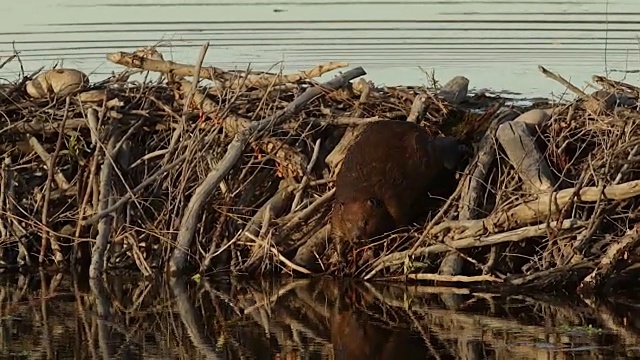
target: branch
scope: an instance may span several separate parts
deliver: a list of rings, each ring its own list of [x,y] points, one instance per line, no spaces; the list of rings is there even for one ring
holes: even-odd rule
[[[108,242],[110,235],[113,216],[109,215],[100,220],[98,227],[98,235],[96,242],[93,246],[89,274],[91,279],[97,279],[102,275],[104,264],[104,255],[107,249]],[[103,153],[103,162],[100,174],[99,205],[99,210],[104,211],[109,205],[111,194],[112,178],[112,174],[114,170],[114,165],[112,159],[109,155],[113,153],[118,140],[118,131],[115,131],[110,138],[107,147]]]
[[[376,261],[376,267],[368,274],[363,278],[366,280],[370,279],[378,272],[384,268],[395,265],[402,264],[409,255],[422,256],[446,252],[452,249],[461,249],[486,246],[509,242],[515,242],[533,237],[541,236],[545,235],[550,228],[557,229],[559,225],[559,229],[570,229],[583,226],[587,223],[572,219],[568,219],[559,224],[555,222],[541,224],[522,228],[502,233],[481,237],[468,237],[442,244],[437,244],[426,247],[394,253],[388,255]]]

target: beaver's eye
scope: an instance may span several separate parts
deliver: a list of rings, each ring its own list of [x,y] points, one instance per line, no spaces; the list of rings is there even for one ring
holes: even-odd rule
[[[370,197],[368,200],[370,204],[371,205],[377,208],[383,207],[382,206],[382,202],[379,198],[375,197]]]

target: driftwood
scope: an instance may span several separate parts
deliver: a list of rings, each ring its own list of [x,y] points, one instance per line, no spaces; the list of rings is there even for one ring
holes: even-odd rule
[[[33,80],[26,83],[25,91],[33,98],[36,99],[52,97],[59,97],[63,98],[73,93],[80,91],[89,84],[89,79],[87,75],[75,69],[52,69],[38,75]]]
[[[264,87],[287,83],[296,82],[321,76],[324,74],[337,69],[347,67],[349,64],[342,62],[333,62],[320,65],[308,71],[305,71],[298,74],[285,75],[267,74],[249,74],[244,80],[242,74],[238,74],[210,66],[201,68],[198,75],[202,79],[208,79],[216,82],[218,86],[229,88],[236,89],[240,86],[247,87]],[[135,68],[180,76],[194,76],[196,68],[191,65],[176,63],[172,61],[149,58],[133,53],[118,52],[109,54],[106,58],[111,62],[131,68]]]
[[[469,80],[465,77],[461,76],[456,76],[449,81],[438,91],[438,95],[444,99],[448,102],[452,104],[458,104],[462,102],[467,97],[468,91]]]
[[[511,121],[507,122],[500,125],[497,130],[496,137],[505,151],[510,160],[513,167],[515,168],[525,185],[531,188],[531,192],[549,192],[554,188],[555,182],[550,169],[536,145],[532,132],[535,131],[535,126],[541,126],[548,116],[548,112],[540,110],[532,110]]]

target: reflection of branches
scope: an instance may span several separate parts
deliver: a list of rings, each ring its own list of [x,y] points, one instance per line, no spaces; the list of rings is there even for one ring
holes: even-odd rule
[[[172,278],[170,284],[175,298],[178,311],[181,319],[194,344],[198,349],[199,351],[205,355],[207,359],[218,359],[215,349],[215,345],[211,341],[204,333],[203,325],[200,317],[198,317],[193,303],[187,294],[185,280],[182,278]]]
[[[111,344],[110,339],[111,332],[106,321],[109,321],[111,313],[110,310],[109,302],[106,291],[101,278],[97,278],[95,279],[90,279],[90,285],[93,295],[96,300],[96,304],[98,317],[97,321],[98,325],[98,341],[104,359],[109,359],[113,357],[110,345]]]
[[[583,299],[590,307],[594,309],[597,317],[604,325],[607,328],[620,335],[624,340],[624,342],[627,346],[640,344],[640,332],[636,329],[630,329],[626,324],[629,320],[625,317],[617,316],[607,303],[598,303],[595,299],[583,297]]]
[[[306,284],[306,280],[295,280],[286,285],[280,289],[273,295],[267,299],[256,304],[244,310],[245,314],[249,313],[253,311],[257,308],[266,306],[266,304],[271,305],[276,302],[277,299],[291,290],[295,289],[299,286]]]
[[[169,282],[132,282],[121,277],[117,280],[89,281],[87,286],[79,279],[62,276],[47,277],[42,274],[37,282],[25,277],[0,283],[0,307],[4,321],[5,350],[30,349],[33,354],[88,358],[121,358],[140,348],[142,358],[158,357],[251,359],[262,358],[278,349],[280,358],[304,356],[321,351],[323,359],[351,354],[355,351],[380,359],[425,357],[430,358],[477,358],[492,357],[531,358],[549,355],[548,351],[559,350],[536,347],[534,343],[547,342],[559,347],[587,340],[590,345],[610,345],[613,339],[578,337],[560,330],[575,328],[588,324],[612,329],[629,344],[638,343],[638,331],[634,327],[635,307],[622,316],[612,304],[593,302],[589,299],[581,302],[522,296],[507,297],[489,293],[473,293],[470,289],[438,288],[397,284],[339,283],[329,279],[294,280],[270,280],[263,283],[233,281],[226,283],[204,281],[198,285],[186,279],[174,279]],[[611,358],[613,349],[594,346],[589,351],[593,357]],[[16,327],[21,335],[18,341],[7,341],[7,336]],[[43,331],[49,331],[50,345],[44,344]],[[65,349],[74,349],[74,355],[63,355]],[[448,299],[452,296],[456,298],[453,307]],[[21,318],[20,322],[11,321],[12,317]],[[73,301],[65,301],[71,293]]]

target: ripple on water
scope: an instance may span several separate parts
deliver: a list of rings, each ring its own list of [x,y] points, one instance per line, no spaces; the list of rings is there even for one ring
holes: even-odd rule
[[[614,77],[619,79],[640,68],[640,47],[636,39],[640,23],[640,2],[627,0],[589,1],[398,1],[240,1],[236,2],[214,1],[179,2],[158,0],[145,2],[59,0],[54,4],[45,0],[30,0],[14,3],[4,11],[6,20],[0,24],[0,57],[12,54],[14,45],[20,52],[27,71],[64,59],[64,64],[103,74],[121,69],[105,59],[106,52],[127,51],[159,43],[166,58],[193,64],[203,42],[209,41],[211,46],[205,62],[219,66],[245,68],[248,63],[263,71],[280,62],[291,72],[329,61],[347,61],[354,66],[363,65],[374,81],[388,85],[425,83],[426,79],[421,69],[433,69],[441,82],[459,74],[470,78],[472,86],[511,90],[534,96],[548,96],[550,91],[559,92],[565,90],[537,73],[537,66],[541,64],[582,86],[593,75],[615,70]],[[1,70],[3,78],[15,77],[20,67],[16,62]],[[35,6],[46,9],[40,12],[29,11]],[[24,13],[31,14],[26,22]]]

